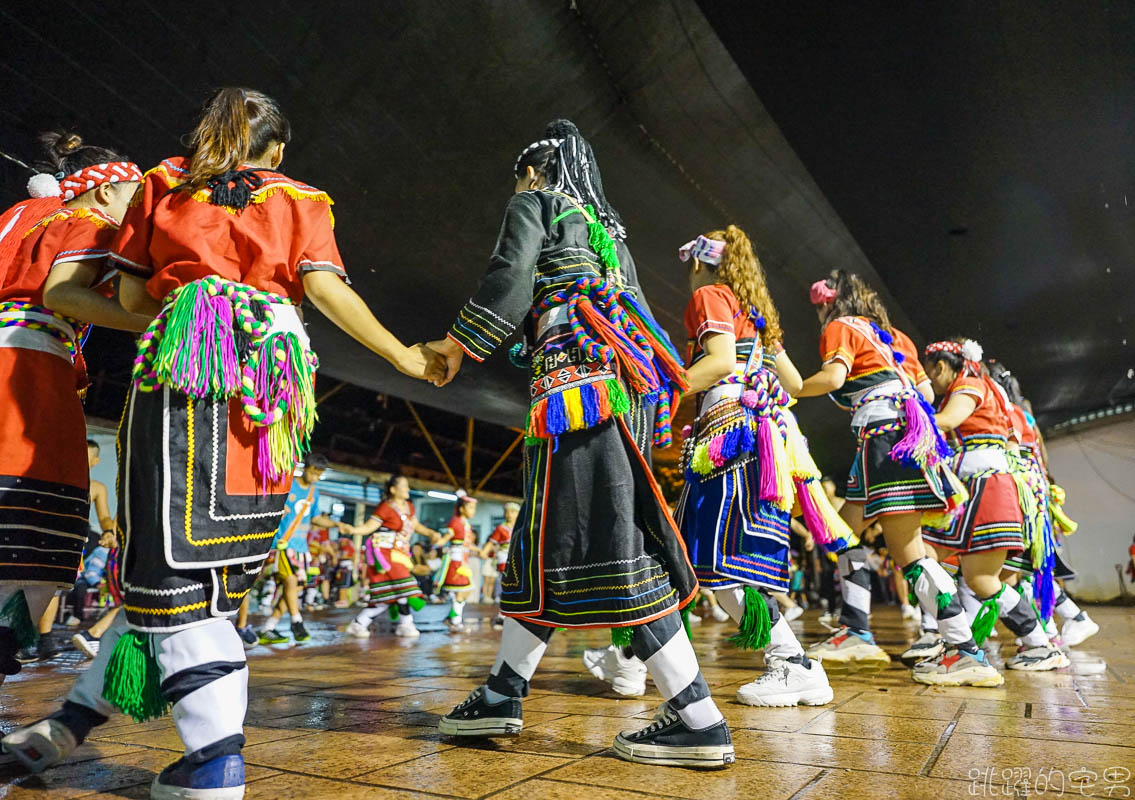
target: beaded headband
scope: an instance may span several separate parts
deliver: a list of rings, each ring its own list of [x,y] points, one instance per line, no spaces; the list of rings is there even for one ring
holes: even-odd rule
[[[58,196],[63,202],[67,202],[92,189],[106,183],[129,182],[141,182],[144,175],[136,163],[123,161],[99,164],[87,167],[62,178],[58,178],[46,173],[40,173],[32,176],[27,187],[30,195],[37,198]]]

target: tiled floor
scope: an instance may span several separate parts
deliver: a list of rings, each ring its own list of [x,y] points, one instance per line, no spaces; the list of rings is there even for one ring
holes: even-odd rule
[[[525,731],[519,738],[464,745],[440,737],[434,727],[438,716],[459,702],[491,663],[499,636],[478,620],[472,633],[456,636],[434,631],[411,643],[382,633],[365,642],[344,639],[336,630],[350,618],[345,611],[313,616],[308,623],[317,639],[304,647],[257,648],[251,655],[251,699],[245,731],[248,793],[251,798],[325,798],[497,797],[512,800],[645,797],[795,799],[1094,796],[1131,798],[1135,783],[1135,610],[1099,607],[1091,610],[1103,631],[1076,651],[1072,668],[1045,674],[1008,673],[1002,689],[931,689],[913,683],[899,662],[874,672],[832,675],[836,699],[824,708],[756,709],[733,703],[735,689],[755,676],[757,660],[725,643],[729,628],[709,621],[695,628],[696,646],[707,677],[734,731],[738,761],[731,769],[709,772],[641,766],[618,761],[607,748],[617,731],[646,724],[660,699],[653,689],[641,700],[616,699],[583,671],[578,657],[584,647],[602,644],[604,633],[560,633],[553,639],[525,706]],[[180,745],[170,719],[139,725],[116,716],[66,762],[40,776],[0,774],[0,798],[147,797],[152,774],[177,757]],[[33,669],[0,686],[0,726],[7,728],[50,712],[82,663],[74,653]],[[917,632],[899,622],[895,609],[883,608],[873,618],[880,643],[894,654]],[[797,627],[809,643],[823,634],[811,611]]]

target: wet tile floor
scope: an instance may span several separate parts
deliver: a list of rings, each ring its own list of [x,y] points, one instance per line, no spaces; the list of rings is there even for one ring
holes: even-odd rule
[[[757,658],[736,650],[725,641],[731,629],[708,620],[695,628],[695,646],[722,710],[733,728],[738,761],[731,769],[709,772],[637,765],[618,760],[608,748],[618,730],[646,725],[660,699],[652,685],[643,699],[617,699],[581,668],[581,650],[604,643],[603,632],[559,633],[553,639],[525,705],[525,732],[516,739],[467,744],[439,737],[434,724],[485,675],[500,637],[488,626],[488,610],[471,608],[471,632],[462,636],[430,631],[411,643],[381,632],[367,641],[348,640],[339,631],[351,617],[345,610],[308,616],[315,641],[299,647],[257,648],[250,653],[250,702],[245,732],[249,798],[329,798],[494,797],[512,800],[659,797],[694,798],[818,798],[1132,797],[1135,785],[1135,609],[1092,608],[1102,632],[1073,652],[1073,667],[1046,674],[1009,673],[999,689],[931,688],[912,683],[898,660],[869,670],[831,675],[836,698],[823,708],[756,709],[734,703],[733,696],[757,672]],[[145,798],[153,775],[181,753],[170,719],[141,724],[115,716],[65,762],[40,776],[0,773],[0,798]],[[7,729],[51,712],[84,662],[71,652],[0,685],[0,727]],[[893,608],[880,608],[873,618],[880,645],[898,654],[917,633]],[[812,610],[793,626],[807,643],[825,634]]]

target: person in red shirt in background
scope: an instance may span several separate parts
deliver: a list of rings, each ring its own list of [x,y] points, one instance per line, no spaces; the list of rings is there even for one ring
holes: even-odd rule
[[[113,270],[107,266],[108,250],[142,174],[137,166],[111,150],[86,144],[77,133],[52,132],[40,136],[47,157],[27,186],[31,196],[0,214],[0,409],[0,527],[6,530],[0,553],[0,680],[19,671],[15,655],[21,646],[35,648],[38,622],[58,589],[69,590],[75,581],[83,546],[88,537],[89,479],[84,415],[79,394],[88,385],[80,347],[84,322],[133,331],[143,330],[150,320],[123,310],[114,300]]]
[[[496,575],[506,572],[509,548],[513,528],[519,515],[520,505],[514,502],[509,502],[504,505],[504,521],[493,530],[480,553],[480,557],[492,570],[487,567],[483,572],[482,603],[499,602],[500,585]],[[504,617],[498,613],[493,620],[493,628],[498,630],[503,629]]]
[[[380,324],[362,299],[348,286],[335,238],[328,194],[278,172],[292,129],[275,101],[260,92],[225,87],[208,101],[190,141],[191,156],[167,159],[146,174],[110,247],[112,265],[124,273],[119,296],[127,311],[157,315],[141,339],[120,437],[120,521],[125,611],[109,630],[92,667],[79,677],[60,712],[5,736],[3,747],[36,772],[62,760],[118,707],[140,721],[161,716],[170,707],[186,754],[156,776],[150,797],[220,800],[244,794],[243,734],[248,675],[243,644],[229,621],[261,570],[283,512],[295,464],[306,456],[315,419],[314,380],[317,363],[297,308],[306,296],[335,325],[412,377],[438,379],[439,358],[425,347],[406,347]],[[76,482],[86,491],[82,455],[71,460],[84,474]]]
[[[476,514],[477,502],[475,498],[466,495],[459,498],[455,505],[455,512],[444,533],[436,543],[440,547],[445,547],[445,555],[437,582],[437,594],[450,593],[451,607],[445,621],[451,633],[459,633],[467,630],[463,623],[463,610],[472,588],[472,573],[469,563],[468,550],[477,545],[476,537],[468,521]]]

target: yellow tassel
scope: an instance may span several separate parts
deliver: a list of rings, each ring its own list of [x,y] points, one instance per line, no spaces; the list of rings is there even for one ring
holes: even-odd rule
[[[778,509],[787,512],[791,510],[794,502],[794,489],[787,450],[784,439],[781,435],[777,426],[772,432],[771,440],[777,481],[777,498],[774,504]]]
[[[695,473],[699,475],[708,475],[713,471],[714,467],[708,456],[708,443],[701,441],[695,448],[694,454],[691,460],[690,469]]]
[[[853,531],[831,504],[827,495],[819,481],[808,481],[807,490],[812,498],[814,505],[820,513],[834,540],[845,539],[850,542],[853,536]]]
[[[800,430],[794,414],[784,408],[781,412],[787,428],[786,444],[791,477],[807,480],[811,479],[818,480],[822,477],[810,453],[806,439]]]
[[[579,388],[573,388],[565,391],[563,395],[566,416],[568,421],[568,427],[569,431],[577,431],[585,428],[584,414],[581,394]]]

